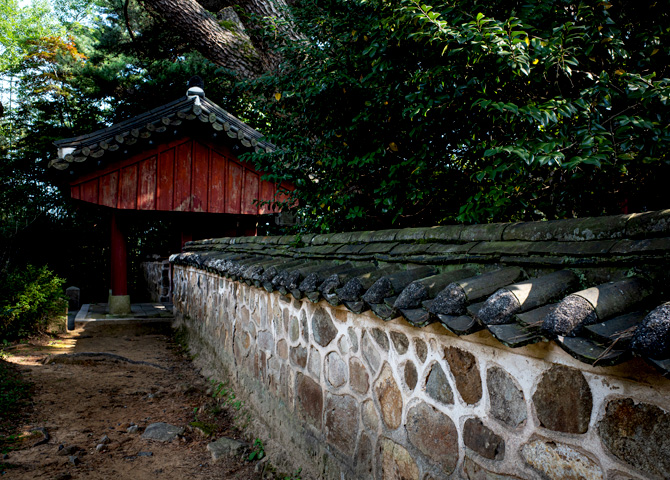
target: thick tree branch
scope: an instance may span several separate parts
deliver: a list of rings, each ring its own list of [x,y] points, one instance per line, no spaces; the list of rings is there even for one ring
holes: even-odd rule
[[[129,11],[129,4],[130,0],[126,0],[124,4],[123,10],[125,21],[126,27],[130,37],[133,43],[136,41],[135,36],[130,24]]]
[[[211,61],[216,64],[234,71],[244,77],[255,77],[270,67],[269,63],[262,54],[257,51],[249,37],[243,29],[229,29],[222,26],[201,6],[194,0],[140,0],[156,12],[198,51]]]

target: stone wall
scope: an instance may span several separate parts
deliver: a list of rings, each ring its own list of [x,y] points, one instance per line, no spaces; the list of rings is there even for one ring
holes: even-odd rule
[[[294,298],[226,278],[204,268],[174,264],[174,299],[177,322],[188,329],[193,350],[212,376],[230,379],[260,420],[252,427],[274,453],[273,462],[288,469],[303,467],[303,478],[435,479],[448,478],[485,479],[669,478],[670,470],[670,382],[639,358],[608,368],[578,362],[553,342],[544,341],[513,349],[501,345],[486,329],[459,338],[437,322],[418,329],[399,316],[385,323],[369,311],[357,314],[340,306]]]
[[[170,273],[170,262],[166,260],[144,262],[140,265],[143,273],[146,288],[151,302],[158,303],[166,303],[171,302],[172,292]]]

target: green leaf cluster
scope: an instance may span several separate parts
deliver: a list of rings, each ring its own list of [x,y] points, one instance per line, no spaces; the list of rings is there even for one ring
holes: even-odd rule
[[[29,42],[48,36],[60,35],[63,31],[62,27],[52,18],[50,5],[47,0],[33,0],[31,4],[25,5],[17,0],[4,0],[0,4],[0,75],[4,74],[17,66],[29,49]]]
[[[649,5],[630,2],[533,1],[529,2],[464,0],[445,4],[429,4],[416,0],[302,0],[293,6],[296,24],[305,35],[302,41],[292,43],[280,38],[273,43],[285,60],[279,69],[248,86],[251,97],[271,126],[269,138],[279,147],[275,152],[251,157],[271,180],[291,182],[297,188],[284,206],[297,208],[304,231],[324,231],[461,222],[532,220],[615,213],[667,207],[661,181],[669,172],[670,13],[662,1]],[[277,38],[270,29],[267,42]]]
[[[9,340],[25,337],[45,329],[49,319],[64,312],[66,305],[62,288],[64,280],[56,276],[46,267],[36,267],[28,265],[23,269],[13,271],[3,279],[3,288],[0,294],[0,339]]]

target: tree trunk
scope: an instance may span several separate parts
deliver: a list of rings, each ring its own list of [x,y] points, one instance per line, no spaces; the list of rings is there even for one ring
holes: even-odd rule
[[[224,22],[220,23],[195,0],[141,0],[144,4],[163,18],[171,28],[177,32],[204,56],[217,65],[235,71],[240,75],[247,78],[256,76],[274,67],[278,61],[276,56],[255,46],[244,26],[231,7],[227,7],[221,11]],[[287,16],[287,5],[284,0],[249,0],[239,5],[248,13],[265,17],[276,26],[277,34],[289,39],[299,38]]]

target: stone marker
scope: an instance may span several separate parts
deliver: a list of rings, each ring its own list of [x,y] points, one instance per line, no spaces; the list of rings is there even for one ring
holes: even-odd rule
[[[68,298],[68,309],[73,311],[75,310],[79,310],[81,304],[80,301],[81,300],[80,295],[80,288],[73,286],[66,288],[66,295]]]

